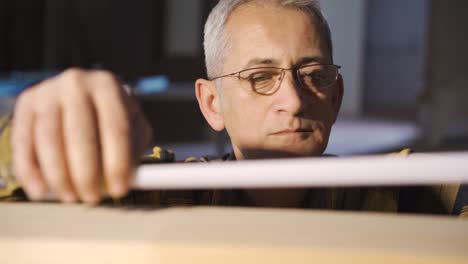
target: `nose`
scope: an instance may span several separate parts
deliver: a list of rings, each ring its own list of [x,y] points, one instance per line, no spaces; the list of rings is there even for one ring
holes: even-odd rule
[[[304,106],[303,94],[296,80],[295,80],[293,71],[285,71],[281,77],[278,91],[274,94],[275,98],[275,107],[277,112],[282,112],[291,114],[295,115],[301,112]]]

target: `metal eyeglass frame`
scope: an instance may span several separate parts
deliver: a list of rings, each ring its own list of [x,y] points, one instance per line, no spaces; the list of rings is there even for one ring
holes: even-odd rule
[[[314,64],[309,64],[298,67],[289,68],[273,67],[256,67],[252,68],[244,69],[240,71],[216,77],[209,79],[211,81],[226,77],[236,77],[241,80],[249,81],[252,91],[258,94],[263,95],[271,95],[275,93],[279,90],[282,81],[284,77],[285,71],[295,71],[295,75],[292,76],[303,86],[304,85],[299,77],[299,70],[303,68],[314,66],[332,66],[336,67],[336,74],[335,78],[333,82],[327,86],[318,90],[323,90],[335,84],[337,80],[339,75],[339,71],[342,67],[340,65],[330,64],[316,63]],[[272,89],[272,91],[267,93],[261,93],[257,91],[254,87],[253,83],[246,78],[240,77],[241,73],[252,70],[256,70],[257,69],[272,69],[281,70],[281,73],[279,75],[279,83],[276,88]]]

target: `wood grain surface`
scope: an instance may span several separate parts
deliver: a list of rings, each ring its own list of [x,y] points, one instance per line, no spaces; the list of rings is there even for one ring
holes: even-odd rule
[[[468,222],[457,218],[429,216],[416,216],[387,214],[285,209],[237,208],[233,207],[185,207],[161,209],[96,207],[77,205],[18,203],[0,203],[0,263],[184,263],[373,263],[468,263]]]

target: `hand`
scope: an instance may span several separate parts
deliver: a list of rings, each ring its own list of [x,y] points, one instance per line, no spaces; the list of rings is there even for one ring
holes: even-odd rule
[[[55,77],[44,81],[28,89],[20,95],[15,107],[12,130],[13,161],[15,174],[28,196],[33,200],[42,200],[48,192],[53,192],[64,202],[75,202],[79,200],[91,204],[99,203],[105,189],[113,197],[121,197],[128,192],[133,166],[137,163],[140,156],[151,142],[151,127],[144,117],[136,100],[125,92],[113,74],[105,71],[88,71],[76,69],[70,69]]]

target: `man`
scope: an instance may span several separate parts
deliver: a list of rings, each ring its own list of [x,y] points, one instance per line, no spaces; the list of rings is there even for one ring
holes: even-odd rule
[[[198,79],[195,84],[195,91],[202,114],[213,129],[219,131],[226,129],[231,139],[233,152],[223,159],[257,159],[287,157],[320,156],[325,150],[332,126],[338,114],[343,94],[343,81],[338,72],[339,66],[333,64],[330,31],[315,1],[295,0],[221,0],[211,13],[205,26],[204,45],[208,79]],[[138,164],[140,155],[149,147],[151,129],[135,99],[124,91],[115,77],[108,72],[71,69],[52,79],[47,80],[25,91],[18,99],[11,126],[14,173],[30,200],[42,200],[48,191],[54,191],[63,202],[81,202],[97,204],[106,193],[115,198],[124,197],[128,191],[132,168]],[[187,203],[229,204],[249,204],[267,206],[281,206],[356,209],[396,210],[397,203],[394,190],[327,189],[323,190],[255,190],[235,192],[177,192],[168,198],[164,192],[140,194],[152,201],[190,201]]]

